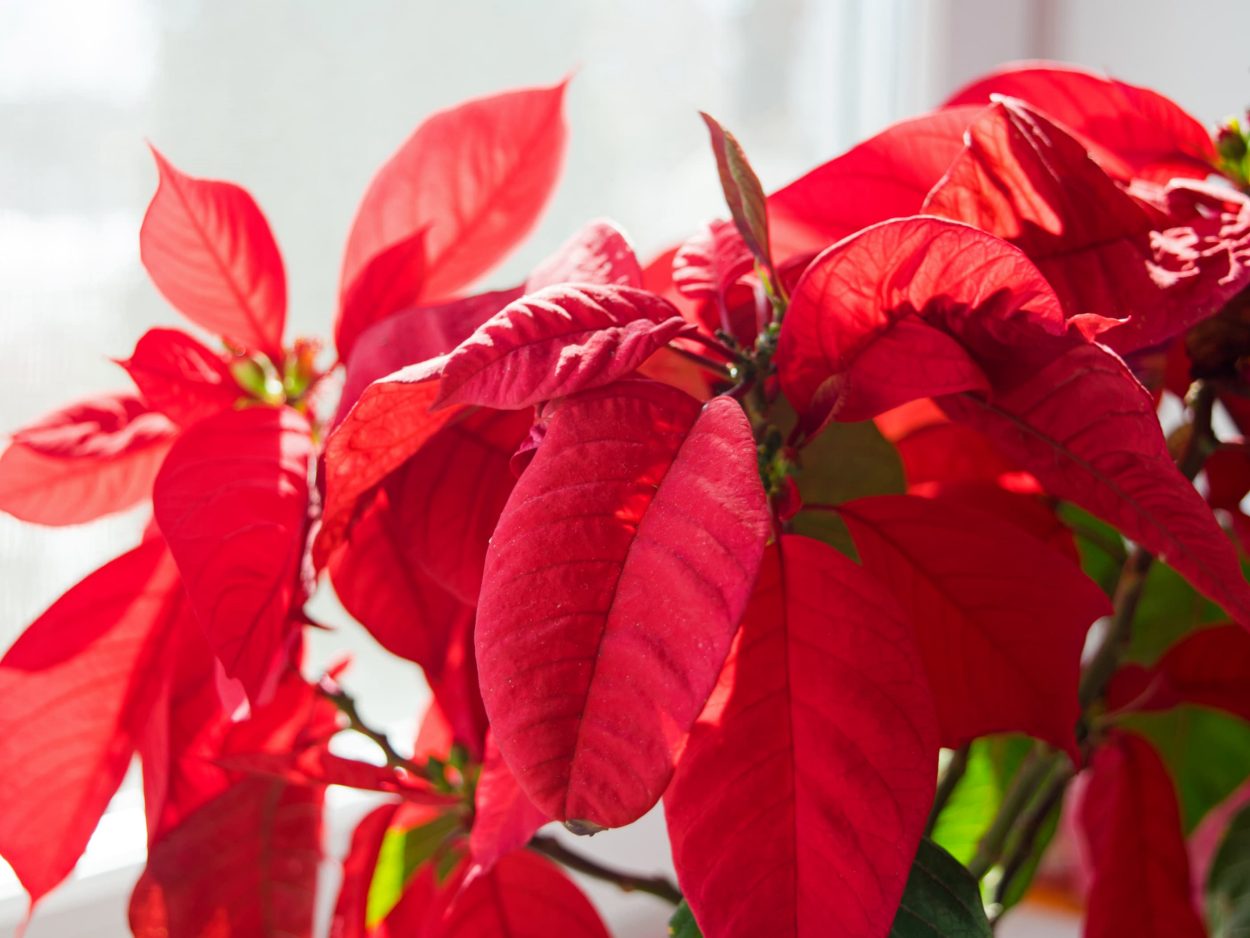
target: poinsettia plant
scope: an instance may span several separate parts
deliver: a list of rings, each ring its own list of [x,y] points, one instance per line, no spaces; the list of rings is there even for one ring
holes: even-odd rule
[[[141,258],[158,290],[200,333],[150,329],[121,364],[137,389],[76,403],[14,434],[0,461],[0,509],[35,524],[72,525],[151,501],[152,521],[138,546],[83,579],[31,625],[0,662],[0,849],[35,903],[69,874],[135,754],[142,765],[150,854],[129,906],[136,936],[310,936],[327,785],[371,791],[380,801],[353,832],[329,931],[335,936],[606,935],[598,914],[562,866],[673,902],[675,935],[981,936],[1032,888],[1081,894],[1090,937],[1235,935],[1249,921],[1250,585],[1243,574],[1250,522],[1242,507],[1250,481],[1250,206],[1246,135],[1235,121],[1211,134],[1173,102],[1147,89],[1060,65],[1006,67],[966,87],[939,110],[895,125],[769,196],[733,135],[704,115],[729,214],[644,266],[612,222],[591,221],[511,289],[472,289],[533,227],[560,173],[565,83],[474,100],[429,117],[374,177],[347,238],[330,356],[315,339],[286,338],[283,260],[261,210],[241,187],[187,176],[156,152],[160,181],[140,232]],[[336,668],[308,674],[301,655],[308,597],[325,582],[383,648],[423,668],[434,700],[410,746],[364,723]],[[609,869],[540,830],[551,821],[584,835],[630,824],[662,800],[678,881]],[[372,738],[381,758],[348,759],[330,745],[344,731]],[[1083,862],[1055,862],[1075,831]]]

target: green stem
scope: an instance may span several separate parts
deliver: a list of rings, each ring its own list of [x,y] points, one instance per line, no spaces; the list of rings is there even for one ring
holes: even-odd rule
[[[668,345],[669,349],[678,355],[691,361],[716,374],[725,380],[732,380],[734,376],[725,364],[695,352],[673,345]]]
[[[1055,763],[1053,754],[1047,754],[1041,746],[1027,757],[1006,793],[994,819],[978,845],[976,853],[967,866],[975,879],[981,879],[1000,860],[1005,845],[1018,817],[1032,801],[1038,790],[1053,769]]]
[[[939,780],[930,814],[926,825],[925,836],[931,836],[941,814],[967,771],[971,744],[966,744],[954,751]]]

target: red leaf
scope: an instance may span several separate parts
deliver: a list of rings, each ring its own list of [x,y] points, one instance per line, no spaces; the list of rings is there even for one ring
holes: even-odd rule
[[[908,487],[932,483],[943,484],[971,481],[995,482],[1018,471],[1018,467],[1003,456],[984,435],[963,424],[944,421],[917,428],[895,442],[902,463]]]
[[[577,886],[552,862],[530,851],[517,851],[503,857],[489,872],[470,878],[443,913],[437,927],[426,932],[441,938],[546,938],[551,935],[566,938],[610,938],[595,908]]]
[[[739,142],[712,117],[701,112],[701,116],[708,129],[722,190],[736,227],[747,247],[760,263],[771,270],[773,266],[770,245],[767,207],[763,189]]]
[[[265,700],[295,637],[289,615],[299,596],[298,574],[303,551],[308,498],[308,461],[312,450],[308,422],[292,409],[255,408],[221,414],[186,431],[173,448],[155,483],[154,514],[183,576],[190,602],[227,674],[242,681],[253,703]]]
[[[457,417],[459,410],[450,409],[429,413],[439,389],[438,378],[445,359],[432,359],[402,369],[367,386],[345,417],[328,437],[324,457],[325,500],[321,526],[313,546],[313,561],[317,568],[324,567],[333,551],[342,543],[356,514],[360,499],[402,464],[436,433]]]
[[[623,232],[610,221],[597,220],[588,223],[567,241],[551,256],[537,266],[531,273],[525,284],[524,293],[533,293],[546,287],[567,283],[584,283],[642,288],[642,272],[632,247]]]
[[[965,390],[988,391],[990,382],[968,350],[939,325],[970,322],[994,334],[1027,322],[1043,333],[1063,333],[1063,313],[1045,280],[1021,252],[1002,241],[970,227],[926,218],[912,218],[882,223],[832,247],[814,261],[795,288],[779,340],[778,365],[783,391],[802,417],[802,428],[812,434],[831,418],[846,421],[866,419],[913,399]]]
[[[484,870],[489,871],[501,857],[522,848],[549,819],[529,799],[500,755],[492,737],[488,735],[483,763],[475,792],[475,811],[469,846],[473,861]]]
[[[341,359],[347,360],[358,338],[370,327],[399,311],[416,303],[424,284],[425,258],[425,231],[420,229],[416,233],[399,241],[372,257],[344,292],[339,313],[334,326],[335,344]]]
[[[755,259],[734,225],[729,222],[717,221],[709,224],[697,235],[687,240],[678,250],[672,261],[672,281],[676,289],[686,297],[723,303],[729,290],[737,280],[752,271]]]
[[[446,355],[473,333],[476,328],[522,294],[519,288],[485,293],[439,305],[420,307],[397,313],[371,326],[362,333],[347,362],[346,375],[335,423],[339,423],[370,383],[410,365]]]
[[[176,570],[160,538],[153,538],[89,575],[58,600],[22,634],[0,662],[0,804],[0,853],[9,861],[34,903],[71,871],[125,773],[160,686],[162,652],[182,594]]]
[[[360,820],[353,833],[348,851],[343,861],[343,875],[329,930],[329,938],[366,938],[368,933],[366,919],[368,896],[383,839],[397,811],[397,804],[387,804],[376,808]]]
[[[925,198],[963,148],[963,131],[982,110],[980,106],[945,110],[902,121],[812,171],[768,197],[768,210],[774,252],[779,259],[821,251],[850,234],[887,219],[917,214]]]
[[[682,392],[653,382],[629,381],[567,399],[556,407],[537,455],[516,486],[490,543],[480,602],[476,645],[483,695],[499,749],[532,801],[550,817],[618,827],[637,818],[656,802],[670,777],[675,756],[716,678],[748,596],[769,526],[749,425],[737,402],[719,397],[703,407]]]
[[[1093,877],[1089,890],[1084,934],[1090,938],[1121,938],[1127,934],[1142,938],[1204,938],[1206,932],[1191,901],[1189,866],[1175,791],[1162,761],[1145,740],[1129,733],[1118,733],[1095,751],[1090,779],[1081,803],[1079,816],[1091,861]]]
[[[1187,211],[1169,224],[1161,224],[1090,159],[1082,145],[1022,102],[998,101],[969,127],[967,147],[926,201],[923,212],[967,222],[1016,244],[1035,262],[1062,299],[1068,318],[1091,314],[1126,321],[1100,339],[1122,353],[1154,345],[1214,314],[1250,280],[1250,205],[1223,206],[1224,196],[1203,199],[1208,209]]]
[[[823,543],[786,535],[778,548],[770,548],[733,652],[684,752],[664,803],[681,887],[704,933],[719,938],[835,934],[849,938],[879,938],[890,930],[933,797],[938,741],[929,690],[910,628],[888,593],[859,567]]]
[[[1202,629],[1185,637],[1167,651],[1152,668],[1121,670],[1109,696],[1115,698],[1118,706],[1130,706],[1134,710],[1165,710],[1184,702],[1222,710],[1250,722],[1250,635],[1236,624]],[[1131,676],[1132,691],[1121,679]]]
[[[523,89],[473,100],[430,116],[378,172],[365,195],[348,238],[341,280],[344,294],[373,257],[400,241],[425,230],[425,273],[419,296],[428,301],[446,298],[490,269],[532,229],[554,186],[562,164],[566,138],[562,107],[566,82],[551,87]]]
[[[266,353],[276,364],[281,362],[281,342],[286,312],[286,284],[281,256],[266,220],[250,194],[232,183],[193,178],[180,172],[153,148],[160,177],[159,185],[145,216],[140,233],[140,257],[153,281],[165,298],[189,320],[245,349]]]
[[[1007,455],[1035,475],[1049,493],[1075,503],[1113,525],[1165,561],[1244,624],[1250,627],[1250,588],[1242,577],[1235,550],[1192,485],[1177,471],[1164,441],[1151,399],[1118,357],[1097,345],[1077,343],[1037,370],[1028,370],[1003,362],[993,397],[986,402],[968,394],[943,398],[940,402],[950,415],[985,433]]]
[[[320,859],[320,835],[323,789],[301,788],[262,778],[240,781],[189,816],[150,849],[147,866],[131,898],[129,919],[135,938],[209,938],[276,935],[304,938],[312,934],[317,869]]]
[[[657,350],[689,326],[670,303],[648,292],[632,288],[581,284],[553,286],[514,301],[481,326],[450,355],[443,368],[438,407],[459,403],[507,409],[519,409],[615,381],[633,371]]]
[[[1025,732],[1071,752],[1075,746],[1074,731],[1080,712],[1077,691],[1085,634],[1096,619],[1112,610],[1106,595],[1070,560],[1008,521],[946,501],[903,496],[884,496],[856,500],[839,506],[865,566],[895,597],[911,619],[937,707],[943,747],[957,748],[976,737],[1001,732]]]
[[[164,416],[150,411],[132,394],[116,394],[86,400],[44,417],[39,422],[13,434],[11,443],[0,457],[0,509],[23,520],[52,526],[83,523],[131,507],[150,496],[152,483],[176,431]]]
[[[130,359],[120,363],[135,383],[147,404],[181,426],[186,427],[222,411],[230,409],[239,401],[243,393],[223,357],[180,330],[156,328],[145,333],[138,342]]]
[[[947,106],[987,105],[993,95],[1004,95],[1025,100],[1079,135],[1096,160],[1111,174],[1123,180],[1138,176],[1161,180],[1179,175],[1202,179],[1214,171],[1215,154],[1211,139],[1204,126],[1174,103],[1156,92],[1060,63],[1013,63],[969,83],[946,102]]]

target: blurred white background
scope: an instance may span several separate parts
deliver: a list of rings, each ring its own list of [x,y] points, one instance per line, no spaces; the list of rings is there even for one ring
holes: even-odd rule
[[[576,68],[568,100],[571,146],[564,182],[540,229],[492,282],[510,283],[587,218],[609,215],[624,225],[645,258],[723,210],[697,109],[709,110],[739,136],[768,188],[774,188],[889,122],[935,104],[959,84],[1003,60],[1048,56],[1082,63],[1160,89],[1208,123],[1250,105],[1250,5],[1243,0],[716,0],[461,0],[457,3],[389,0],[0,0],[0,433],[80,396],[126,386],[125,375],[107,359],[125,357],[146,327],[179,322],[148,282],[139,263],[137,233],[156,175],[143,141],[149,138],[186,172],[236,181],[250,189],[268,215],[287,262],[292,334],[328,334],[343,238],[369,177],[426,113],[464,98],[516,85],[551,82]],[[37,529],[0,516],[0,648],[5,647],[40,610],[83,574],[135,542],[144,519],[138,513],[79,528]],[[135,791],[123,792],[72,882],[44,903],[28,937],[125,935],[124,906],[142,851],[142,815]],[[349,626],[317,644],[317,661],[343,646],[356,649],[366,715],[381,724],[410,726],[426,696],[414,669],[389,661]],[[653,815],[639,828],[596,837],[594,850],[641,869],[665,866],[661,822]],[[595,889],[616,936],[662,935],[664,911],[657,902]],[[1076,935],[1073,928],[1026,912],[999,932],[1007,937]],[[0,928],[18,920],[24,908],[15,883],[0,862]],[[333,825],[341,834],[359,806],[346,806]]]

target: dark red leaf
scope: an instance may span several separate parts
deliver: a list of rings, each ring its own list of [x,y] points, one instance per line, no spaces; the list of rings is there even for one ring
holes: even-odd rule
[[[129,919],[135,938],[219,938],[223,936],[285,936],[304,938],[312,935],[315,891],[320,852],[322,789],[291,786],[262,777],[238,782],[186,818],[150,849],[146,868],[130,900]]]
[[[768,197],[768,208],[774,253],[780,259],[818,252],[849,235],[883,220],[917,214],[926,196],[963,149],[963,131],[981,111],[982,107],[963,107],[940,111],[899,122],[840,156],[820,166]]]
[[[1151,668],[1129,667],[1119,673],[1108,695],[1114,707],[1128,707],[1133,710],[1165,710],[1182,703],[1190,703],[1225,711],[1250,722],[1250,635],[1236,624],[1202,629],[1185,637],[1170,649]]]
[[[1031,372],[1004,361],[995,377],[995,393],[988,402],[966,394],[940,400],[949,414],[986,434],[1005,454],[1031,472],[1052,495],[1072,501],[1120,529],[1127,536],[1159,556],[1243,624],[1250,626],[1250,590],[1242,576],[1234,547],[1220,529],[1201,496],[1177,470],[1165,445],[1152,400],[1120,359],[1100,346],[1078,342],[1040,369]]]
[[[1162,180],[1179,175],[1202,179],[1214,171],[1215,154],[1211,139],[1203,125],[1170,100],[1153,91],[1061,63],[1037,62],[1009,64],[968,84],[946,101],[947,106],[986,105],[993,95],[1004,95],[1025,100],[1082,137],[1083,143],[1106,170],[1123,181],[1138,176]]]
[[[375,176],[361,204],[347,242],[341,281],[344,294],[375,255],[424,230],[425,268],[419,296],[427,302],[446,298],[493,267],[533,227],[554,186],[562,165],[566,138],[562,107],[566,82],[551,87],[523,89],[472,100],[428,117]]]
[[[609,220],[597,220],[588,223],[567,241],[551,256],[534,268],[525,284],[524,293],[532,293],[549,286],[567,283],[584,283],[642,288],[642,272],[632,247],[623,232]]]
[[[357,340],[364,331],[395,313],[416,303],[424,284],[425,258],[425,231],[419,229],[416,233],[399,241],[372,257],[344,292],[334,329],[335,343],[341,359],[347,360]]]
[[[918,428],[897,440],[895,444],[902,462],[908,486],[976,481],[994,482],[1018,472],[1018,467],[1005,458],[986,437],[968,426],[944,420]]]
[[[1093,876],[1087,899],[1087,914],[1084,934],[1090,938],[1122,938],[1127,935],[1143,938],[1205,938],[1206,932],[1192,903],[1188,860],[1175,791],[1163,762],[1144,739],[1133,734],[1117,733],[1095,752],[1079,815],[1091,862]]]
[[[890,930],[934,792],[938,733],[923,667],[909,625],[888,593],[858,566],[825,544],[798,536],[787,536],[769,549],[739,637],[712,696],[689,739],[664,803],[680,884],[704,934],[720,938],[833,934],[850,938],[879,938]]]
[[[528,799],[488,735],[483,763],[475,791],[475,811],[469,847],[473,861],[484,870],[490,870],[499,858],[523,847],[549,819]]]
[[[49,415],[12,435],[12,442],[0,457],[0,509],[25,521],[50,525],[79,524],[130,507],[149,497],[153,481],[176,433],[173,426],[165,416],[148,410],[138,398],[129,394],[116,394],[85,400]]]
[[[163,681],[159,665],[182,594],[177,572],[160,538],[153,538],[89,575],[58,600],[22,634],[0,662],[0,802],[8,806],[0,815],[0,854],[10,863],[34,903],[71,871],[125,773]]]
[[[733,223],[717,220],[707,225],[703,231],[684,242],[673,258],[672,283],[678,291],[689,298],[723,303],[726,295],[735,282],[753,269],[754,258]]]
[[[712,117],[701,111],[701,116],[708,129],[723,193],[738,232],[754,257],[765,267],[771,270],[773,266],[770,245],[767,206],[763,189],[739,142]]]
[[[243,393],[222,356],[180,330],[157,328],[148,331],[138,342],[130,359],[120,363],[135,383],[147,404],[184,428],[231,407],[239,401]]]
[[[429,412],[439,389],[438,379],[445,359],[438,358],[409,366],[368,385],[347,414],[327,439],[324,457],[325,501],[320,529],[313,547],[313,561],[318,568],[324,567],[333,551],[342,543],[357,512],[360,499],[402,464],[425,443],[460,414],[460,409],[445,409],[436,413]]]
[[[716,678],[750,589],[769,528],[750,427],[737,402],[719,397],[703,407],[680,391],[647,381],[627,381],[568,399],[556,407],[537,455],[514,489],[488,550],[477,628],[477,656],[483,695],[499,749],[532,801],[550,817],[611,827],[631,822],[653,805],[669,780],[676,754]]]
[[[483,324],[449,356],[443,368],[440,394],[436,405],[469,404],[515,410],[610,383],[636,370],[651,354],[689,327],[677,310],[666,301],[641,289],[566,283],[519,298]]]
[[[253,703],[265,700],[290,652],[295,633],[289,614],[300,599],[298,577],[303,552],[308,504],[308,464],[312,447],[307,420],[293,409],[255,408],[221,414],[187,430],[174,446],[157,479],[154,494],[154,514],[181,572],[191,604],[227,674],[242,681]]]
[[[267,222],[254,200],[245,190],[231,183],[193,178],[178,171],[159,152],[153,149],[161,180],[145,216],[140,233],[140,257],[154,283],[169,302],[191,321],[247,350],[264,352],[276,363],[281,362],[281,342],[286,312],[286,286],[282,259]]]
[[[839,506],[864,565],[882,582],[910,617],[933,691],[944,746],[955,749],[977,737],[1000,732],[1025,732],[1071,752],[1075,746],[1074,730],[1080,713],[1077,691],[1085,634],[1096,619],[1112,610],[1106,596],[1073,562],[1008,520],[949,501],[902,496],[885,496],[854,500]]]
[[[1123,354],[1156,344],[1215,313],[1250,281],[1250,207],[1242,202],[1223,203],[1232,194],[1200,196],[1204,209],[1185,209],[1163,222],[1123,190],[1089,158],[1083,146],[1042,115],[1018,101],[998,101],[970,125],[967,146],[926,201],[923,212],[971,223],[1018,246],[1034,261],[1061,298],[1068,318],[1092,315],[1125,321],[1099,339]]]

